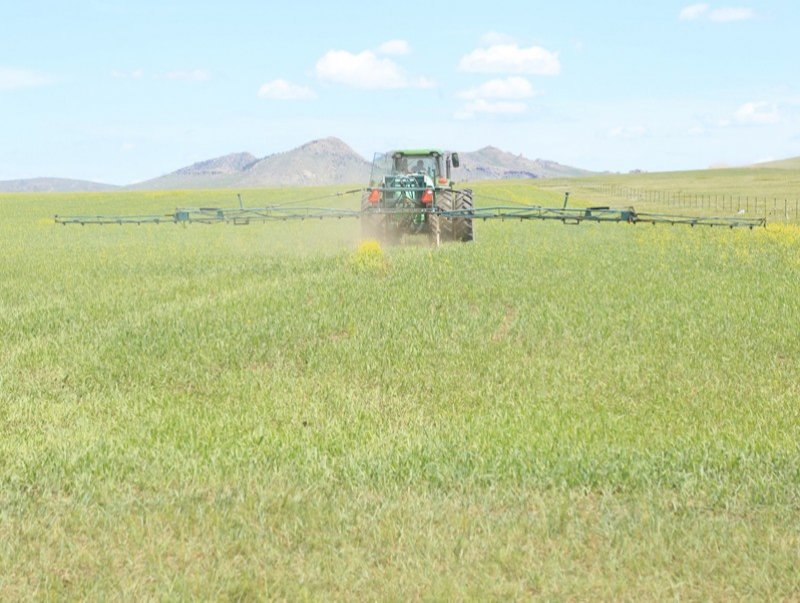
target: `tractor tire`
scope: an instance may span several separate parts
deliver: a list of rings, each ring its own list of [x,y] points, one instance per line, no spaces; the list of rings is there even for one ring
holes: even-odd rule
[[[456,240],[454,234],[454,219],[450,217],[438,216],[439,236],[441,243],[450,242]],[[449,189],[445,189],[438,192],[437,199],[437,208],[444,212],[452,211],[455,207],[455,195],[456,191]]]
[[[471,215],[467,217],[454,218],[454,232],[455,240],[463,242],[470,242],[474,240],[473,219]],[[456,191],[455,209],[464,210],[471,212],[473,208],[473,203],[472,190],[468,189]]]
[[[440,242],[469,242],[474,240],[472,217],[457,216],[459,217],[439,217]],[[468,189],[464,190],[453,190],[447,189],[439,192],[437,202],[438,208],[443,211],[464,210],[473,210],[472,191]]]
[[[361,201],[361,214],[360,218],[361,226],[361,237],[362,241],[369,240],[382,240],[384,237],[384,226],[383,222],[384,216],[378,214],[374,214],[370,212],[373,206],[369,202],[369,191],[363,191]]]
[[[441,221],[439,216],[435,213],[430,213],[428,216],[428,235],[430,244],[434,247],[438,247],[441,241],[440,236],[440,225]]]

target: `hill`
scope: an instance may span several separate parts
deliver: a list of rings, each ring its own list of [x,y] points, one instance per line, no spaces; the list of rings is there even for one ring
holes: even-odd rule
[[[786,159],[756,164],[752,167],[792,170],[800,170],[800,157],[795,157]]]
[[[200,162],[155,179],[131,185],[132,189],[168,189],[237,187],[250,188],[360,183],[368,181],[371,164],[340,139],[330,137],[312,141],[292,150],[257,159],[249,153],[240,153]],[[533,160],[488,146],[477,151],[460,153],[461,166],[454,174],[456,180],[461,181],[531,178],[572,177],[588,175],[592,172],[541,159]]]
[[[245,188],[352,183],[364,182],[369,178],[370,164],[339,138],[331,137],[312,141],[292,150],[267,156],[260,159],[249,153],[237,153],[196,163],[160,177],[132,185],[131,189],[197,189],[241,187]]]
[[[369,179],[371,164],[338,138],[326,138],[307,143],[293,150],[268,156],[254,164],[242,174],[238,184],[250,188],[269,186],[320,185],[327,184],[362,183]]]
[[[21,179],[0,181],[0,192],[15,193],[67,192],[103,192],[116,190],[120,187],[108,184],[82,180],[59,178],[41,178]]]
[[[240,152],[200,161],[155,178],[132,184],[122,188],[134,190],[212,189],[223,188],[252,188],[325,185],[366,183],[369,179],[371,164],[339,138],[329,137],[312,141],[294,149],[260,158],[248,152]],[[590,175],[592,172],[541,159],[529,159],[521,155],[516,155],[492,146],[488,146],[476,151],[460,153],[461,167],[454,171],[455,181],[573,177]],[[84,181],[55,178],[38,178],[0,182],[0,192],[52,192],[109,191],[121,188],[111,185]]]
[[[229,154],[221,157],[198,162],[165,175],[129,186],[128,188],[140,190],[217,188],[236,185],[238,179],[245,170],[259,160],[256,156],[246,152]]]
[[[467,181],[530,178],[576,177],[588,175],[592,172],[560,164],[553,161],[538,159],[532,160],[520,155],[515,155],[492,146],[488,146],[476,151],[460,153],[461,166],[456,173],[457,179]]]

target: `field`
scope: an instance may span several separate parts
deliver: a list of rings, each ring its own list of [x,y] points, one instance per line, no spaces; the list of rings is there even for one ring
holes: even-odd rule
[[[780,222],[755,231],[622,224],[478,223],[475,243],[383,249],[359,243],[356,221],[256,225],[55,227],[52,214],[171,211],[176,205],[235,205],[234,193],[202,192],[0,196],[0,599],[431,599],[800,599],[800,226]],[[754,169],[713,176],[684,174],[601,177],[580,181],[489,183],[475,187],[479,194],[557,205],[568,188],[576,203],[611,202],[610,187],[747,194],[755,176],[773,195],[794,198],[798,172]],[[251,206],[330,191],[247,191]]]

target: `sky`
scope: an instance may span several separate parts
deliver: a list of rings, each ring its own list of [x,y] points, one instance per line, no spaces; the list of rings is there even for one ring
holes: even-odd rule
[[[739,165],[800,155],[800,4],[797,0],[621,1],[430,1],[378,2],[145,0],[1,1],[0,10],[0,180],[47,176],[126,184],[148,179],[205,159],[246,150],[259,157],[293,148],[314,139],[336,135],[369,160],[375,152],[404,147],[435,147],[467,152],[490,145],[518,154],[600,171],[663,171]]]

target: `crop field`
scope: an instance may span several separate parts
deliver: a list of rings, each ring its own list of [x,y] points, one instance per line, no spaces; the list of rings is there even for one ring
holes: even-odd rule
[[[359,242],[356,220],[249,225],[54,226],[52,214],[171,212],[177,205],[236,205],[234,191],[0,195],[0,599],[393,599],[798,599],[800,595],[800,229],[792,220],[753,231],[642,225],[479,222],[474,243],[390,248]],[[560,206],[564,190],[572,190],[574,203],[613,203],[607,184],[663,190],[676,186],[670,177],[643,176],[561,181],[476,184],[479,195]],[[733,172],[699,184],[685,174],[680,186],[744,195],[752,176]],[[795,198],[797,172],[762,169],[760,176],[773,194]],[[293,200],[333,189],[244,191],[249,205]],[[335,201],[356,208],[356,198]]]

